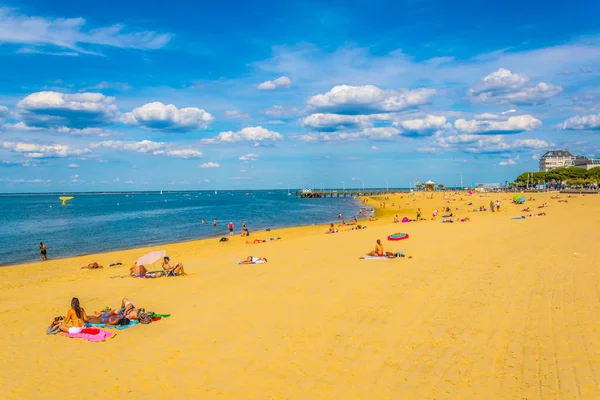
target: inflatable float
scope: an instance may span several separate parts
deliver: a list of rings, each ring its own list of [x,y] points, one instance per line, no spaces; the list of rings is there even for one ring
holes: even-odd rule
[[[388,236],[388,240],[393,241],[397,241],[407,239],[409,238],[409,235],[405,233],[395,233]]]

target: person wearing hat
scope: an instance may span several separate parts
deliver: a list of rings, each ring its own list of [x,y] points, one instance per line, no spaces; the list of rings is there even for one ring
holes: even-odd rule
[[[170,265],[170,258],[166,255],[162,264],[163,269],[167,272],[167,276],[172,275],[186,275],[184,271],[184,267],[182,263],[177,263],[173,266]]]

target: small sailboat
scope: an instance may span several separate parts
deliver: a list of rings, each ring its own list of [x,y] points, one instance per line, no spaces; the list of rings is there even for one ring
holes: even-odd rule
[[[161,189],[160,194],[161,195],[163,195],[163,191]]]
[[[216,196],[217,192],[217,191],[215,191],[214,193]]]
[[[289,184],[288,186],[288,196],[290,196],[291,195],[290,190]]]

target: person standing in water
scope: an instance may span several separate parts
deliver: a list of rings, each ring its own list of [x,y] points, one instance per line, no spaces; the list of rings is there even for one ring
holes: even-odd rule
[[[229,235],[232,236],[233,236],[234,225],[233,222],[230,222],[228,225],[229,231]]]
[[[46,245],[42,242],[40,242],[40,247],[39,245],[40,250],[40,254],[42,262],[47,260],[47,252]]]
[[[213,224],[213,228],[216,228],[217,224],[217,218],[214,218]]]
[[[205,221],[203,217],[201,220],[201,224],[204,225],[205,223]]]

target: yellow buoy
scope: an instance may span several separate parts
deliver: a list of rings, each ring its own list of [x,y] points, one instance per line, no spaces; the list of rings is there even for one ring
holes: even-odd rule
[[[69,199],[70,200],[74,198],[71,196],[63,196],[58,198],[62,201],[62,205],[66,205],[66,203]]]

